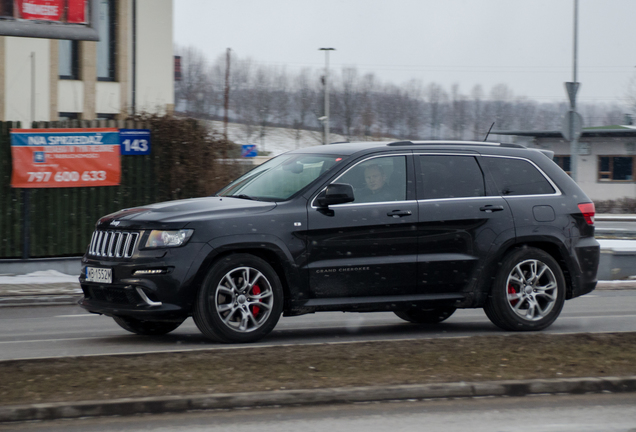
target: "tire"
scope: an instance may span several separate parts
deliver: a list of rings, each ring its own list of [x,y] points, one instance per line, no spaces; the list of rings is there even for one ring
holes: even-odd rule
[[[418,309],[412,309],[405,311],[395,311],[394,313],[400,318],[408,322],[418,324],[432,324],[442,322],[451,316],[456,310],[456,308],[451,306],[438,306],[438,307]]]
[[[266,261],[249,254],[234,254],[223,258],[212,267],[204,281],[195,303],[193,317],[197,326],[204,335],[213,340],[226,343],[244,343],[257,341],[272,331],[279,319],[283,308],[283,292],[280,280],[276,272]]]
[[[486,314],[492,323],[504,330],[517,331],[535,331],[544,329],[551,325],[559,315],[564,305],[566,285],[562,270],[559,265],[552,256],[542,250],[534,248],[521,248],[514,251],[503,260],[496,276],[484,309]]]
[[[171,332],[180,326],[184,322],[185,318],[178,322],[170,321],[150,321],[140,320],[130,317],[116,316],[112,318],[119,326],[128,331],[140,335],[164,335]]]

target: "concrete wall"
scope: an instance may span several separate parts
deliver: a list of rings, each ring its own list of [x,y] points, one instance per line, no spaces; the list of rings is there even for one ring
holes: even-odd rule
[[[4,119],[22,121],[24,125],[29,125],[33,120],[50,121],[51,117],[50,108],[50,45],[48,40],[44,39],[9,37],[0,37],[0,44],[4,44],[4,68],[5,76],[3,90]],[[35,62],[35,120],[32,115],[32,53],[34,54]]]

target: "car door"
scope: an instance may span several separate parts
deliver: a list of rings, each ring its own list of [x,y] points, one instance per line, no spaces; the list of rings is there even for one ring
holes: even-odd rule
[[[419,244],[417,273],[418,277],[418,287],[423,294],[449,294],[470,291],[477,282],[489,252],[506,240],[514,237],[514,226],[510,208],[504,199],[499,196],[488,196],[485,178],[476,154],[439,154],[423,153],[415,155],[415,162],[419,216],[418,225]]]
[[[354,202],[330,206],[328,209],[316,207],[315,200],[310,200],[308,211],[308,261],[310,288],[310,297],[318,299],[378,296],[394,296],[414,293],[416,289],[417,241],[416,227],[418,210],[412,178],[412,162],[408,153],[365,157],[347,169],[331,183],[344,183],[354,186]],[[384,190],[377,189],[378,171],[384,179]]]

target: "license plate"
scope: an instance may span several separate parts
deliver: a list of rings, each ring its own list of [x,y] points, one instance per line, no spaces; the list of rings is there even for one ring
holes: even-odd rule
[[[112,268],[102,268],[86,267],[86,274],[85,280],[88,282],[106,283],[108,284],[112,283]]]

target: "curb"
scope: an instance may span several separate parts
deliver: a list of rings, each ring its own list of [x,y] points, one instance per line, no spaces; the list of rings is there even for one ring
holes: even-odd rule
[[[397,400],[507,396],[517,397],[531,395],[560,394],[611,393],[636,392],[636,376],[626,377],[546,379],[495,381],[469,383],[465,382],[436,384],[383,386],[302,390],[292,390],[261,392],[229,393],[206,395],[153,397],[81,402],[69,402],[8,406],[0,407],[0,422],[11,422],[85,417],[120,416],[139,414],[175,413],[195,410],[205,410],[284,406],[369,402]]]
[[[47,295],[45,296],[14,296],[0,297],[0,308],[5,307],[36,306],[74,305],[84,296],[80,295]]]

